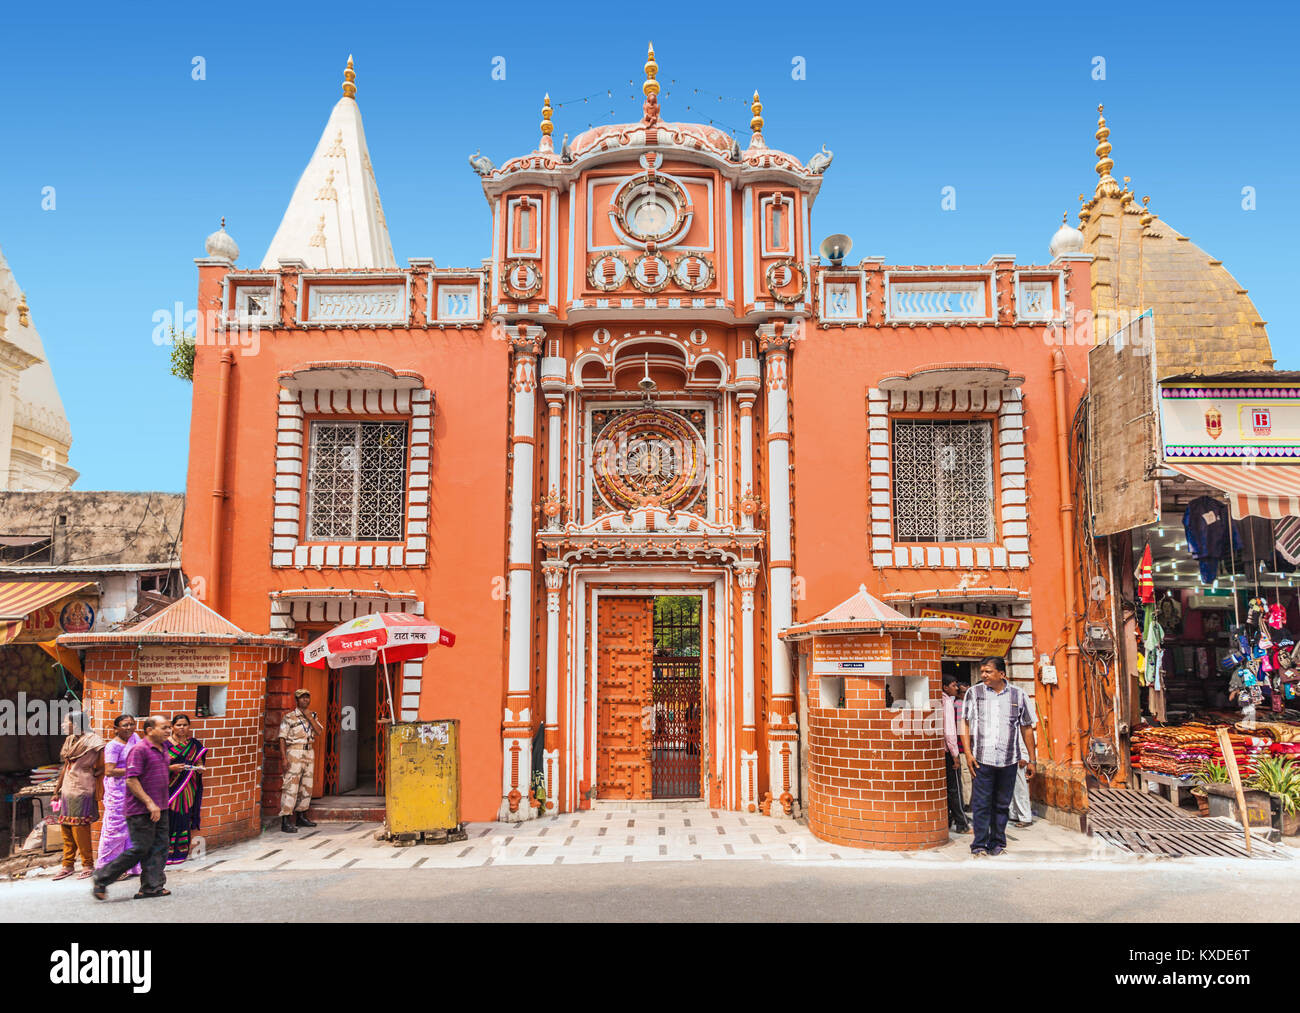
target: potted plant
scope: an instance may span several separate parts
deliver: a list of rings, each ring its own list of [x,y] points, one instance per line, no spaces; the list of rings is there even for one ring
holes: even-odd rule
[[[1191,793],[1196,800],[1200,816],[1208,816],[1211,812],[1206,784],[1226,784],[1229,780],[1229,775],[1226,767],[1208,760],[1203,763],[1197,775],[1197,785],[1191,789]]]
[[[1246,814],[1239,813],[1236,790],[1231,783],[1226,766],[1207,761],[1203,766],[1198,776],[1201,785],[1206,794],[1211,816],[1227,818],[1243,824],[1249,818],[1251,827],[1271,828],[1271,798],[1268,793],[1243,778],[1242,793],[1247,810]]]
[[[1268,792],[1272,798],[1275,825],[1283,835],[1293,836],[1300,832],[1300,767],[1287,757],[1268,757],[1260,760],[1256,767],[1256,772],[1249,782],[1251,787]]]

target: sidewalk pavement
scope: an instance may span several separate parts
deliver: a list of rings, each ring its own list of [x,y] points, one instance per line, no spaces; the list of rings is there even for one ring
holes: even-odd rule
[[[1028,829],[1008,827],[1008,852],[997,858],[975,860],[969,851],[970,835],[953,835],[947,846],[916,852],[863,851],[820,841],[801,823],[721,810],[668,808],[627,810],[608,809],[544,817],[519,824],[489,823],[468,824],[466,842],[401,847],[376,839],[379,823],[323,823],[291,835],[269,828],[258,838],[217,850],[168,869],[169,875],[270,870],[327,872],[349,869],[463,869],[493,866],[568,865],[651,862],[765,861],[846,867],[939,867],[978,863],[983,868],[1046,867],[1075,868],[1084,863],[1140,864],[1154,859],[1131,855],[1103,842],[1040,820]]]

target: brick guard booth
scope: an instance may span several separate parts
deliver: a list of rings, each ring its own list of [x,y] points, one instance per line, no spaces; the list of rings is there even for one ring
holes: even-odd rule
[[[247,633],[188,594],[156,614],[126,629],[109,633],[66,634],[59,638],[59,645],[83,652],[85,705],[92,716],[94,730],[107,740],[112,736],[112,720],[118,713],[172,715],[183,712],[191,716],[194,736],[208,749],[199,836],[209,848],[256,836],[261,832],[260,811],[264,731],[263,726],[268,668],[282,666],[290,650],[301,645],[293,639]]]
[[[967,631],[969,624],[959,619],[908,618],[869,594],[863,585],[854,596],[810,622],[794,625],[779,635],[808,657],[807,704],[807,812],[810,831],[821,840],[853,847],[892,850],[916,850],[940,846],[949,840],[941,709],[941,639]]]

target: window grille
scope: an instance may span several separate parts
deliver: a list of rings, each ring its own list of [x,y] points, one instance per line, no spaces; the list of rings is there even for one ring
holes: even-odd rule
[[[312,422],[308,487],[308,540],[353,541],[400,541],[404,536],[407,426],[406,422]]]
[[[988,542],[993,540],[993,481],[991,448],[992,424],[986,421],[895,421],[893,425],[893,505],[895,540],[901,542]]]

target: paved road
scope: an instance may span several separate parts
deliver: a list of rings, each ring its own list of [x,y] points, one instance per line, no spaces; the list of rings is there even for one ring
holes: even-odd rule
[[[957,866],[855,868],[758,861],[482,868],[459,870],[346,870],[325,875],[311,872],[198,872],[170,877],[175,897],[147,903],[131,901],[134,883],[115,884],[108,903],[95,903],[84,880],[0,882],[0,919],[8,921],[110,922],[183,916],[187,921],[547,921],[1028,921],[1216,921],[1229,912],[1250,912],[1251,920],[1290,920],[1300,908],[1300,880],[1290,862],[1155,861],[1119,864],[1083,863],[1071,870],[989,861]]]

